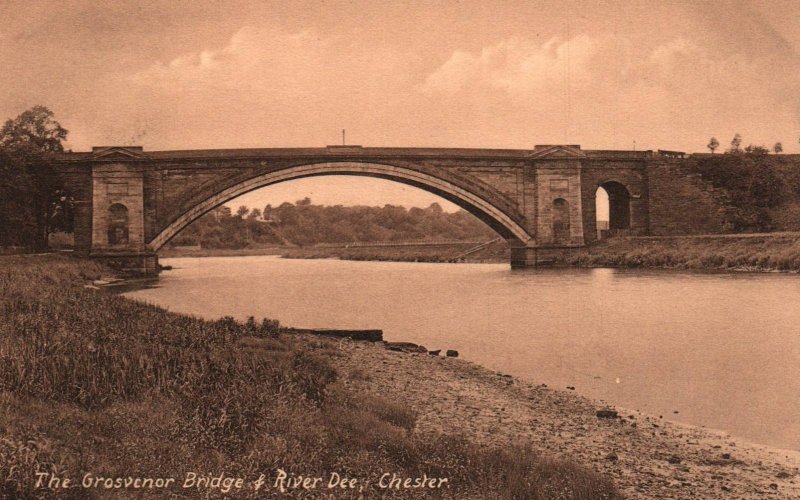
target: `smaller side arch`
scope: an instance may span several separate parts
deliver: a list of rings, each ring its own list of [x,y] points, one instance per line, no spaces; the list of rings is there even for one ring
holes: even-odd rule
[[[609,231],[629,230],[631,227],[631,194],[628,188],[620,182],[613,180],[601,183],[598,187],[606,191],[608,195],[609,225]]]

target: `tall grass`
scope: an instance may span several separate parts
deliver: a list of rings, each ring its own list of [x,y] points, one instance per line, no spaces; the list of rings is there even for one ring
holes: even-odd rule
[[[274,478],[278,468],[298,474],[328,477],[331,472],[372,480],[365,492],[339,492],[335,498],[387,495],[396,498],[616,498],[618,493],[610,482],[573,464],[544,459],[529,449],[486,449],[461,438],[419,435],[415,432],[416,414],[402,401],[393,402],[352,392],[325,358],[335,354],[331,342],[280,335],[278,322],[268,320],[239,322],[229,318],[206,322],[81,286],[84,280],[96,278],[108,271],[94,263],[61,257],[0,257],[0,498],[54,497],[53,491],[35,487],[36,471],[48,471],[79,480],[84,472],[105,476],[183,477],[186,472],[227,473],[255,480],[262,473]],[[379,491],[374,483],[384,471],[412,477],[424,474],[448,478],[451,489]],[[58,493],[61,498],[103,497],[105,491],[75,488]],[[272,488],[266,492],[234,491],[237,498],[278,496]],[[173,490],[174,494],[205,498],[208,490]]]

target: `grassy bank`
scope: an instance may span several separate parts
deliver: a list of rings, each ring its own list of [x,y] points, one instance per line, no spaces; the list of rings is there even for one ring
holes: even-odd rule
[[[273,486],[278,470],[326,479],[315,494],[328,494],[325,484],[332,472],[359,479],[365,490],[336,490],[335,498],[373,497],[388,493],[390,497],[501,498],[616,498],[616,489],[609,481],[574,464],[539,456],[526,446],[495,448],[476,445],[468,439],[416,432],[416,413],[401,399],[390,400],[354,390],[351,381],[365,375],[357,372],[339,373],[328,360],[347,355],[330,340],[280,335],[276,321],[200,320],[83,287],[83,283],[108,272],[95,263],[54,256],[0,257],[0,498],[56,497],[55,491],[36,486],[37,472],[48,472],[79,484],[86,473],[107,478],[127,477],[178,478],[171,492],[190,497],[220,496],[220,489],[181,487],[187,472],[245,478],[244,487],[230,492],[236,498],[308,497],[307,492],[297,489],[283,495]],[[451,488],[381,490],[376,481],[386,471],[405,477],[446,477]],[[58,492],[58,498],[105,497],[120,490],[74,487]],[[164,497],[165,490],[134,490],[127,494]],[[251,484],[262,474],[267,475],[267,484],[257,493]]]
[[[624,267],[766,272],[771,271],[800,272],[800,233],[785,232],[781,233],[735,234],[671,237],[616,237],[599,242],[565,255],[554,263],[560,265],[583,267]],[[160,252],[162,257],[188,257],[254,255],[281,255],[286,258],[310,259],[331,258],[362,261],[445,262],[453,262],[458,255],[472,247],[474,243],[466,243],[462,246],[454,245],[443,246],[349,247],[279,247],[233,250],[168,250]],[[466,257],[464,262],[489,262],[508,263],[509,251],[505,243],[499,242]]]
[[[581,267],[616,267],[743,271],[800,271],[800,233],[787,233],[740,234],[670,237],[617,237],[604,240],[562,256],[554,264]],[[283,256],[289,258],[336,258],[353,260],[428,262],[452,262],[454,257],[467,249],[467,244],[464,248],[444,247],[385,247],[325,248],[296,248],[283,251]],[[509,262],[509,251],[505,243],[495,243],[489,247],[467,257],[465,262]]]
[[[773,233],[764,234],[720,235],[653,238],[611,238],[567,255],[557,263],[563,265],[591,267],[641,267],[710,270],[775,271],[800,271],[800,233]]]

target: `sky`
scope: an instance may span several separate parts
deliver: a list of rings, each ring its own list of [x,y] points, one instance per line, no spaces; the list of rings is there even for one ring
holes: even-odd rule
[[[641,1],[379,1],[136,0],[132,1],[56,0],[2,0],[0,12],[0,118],[10,118],[38,103],[48,106],[69,132],[67,147],[80,152],[97,145],[143,145],[145,150],[315,146],[341,143],[341,129],[347,129],[347,143],[368,146],[531,148],[536,144],[579,144],[586,149],[641,149],[703,151],[712,135],[725,147],[736,132],[742,135],[744,144],[783,144],[786,152],[800,153],[800,4],[797,0]],[[372,179],[318,178],[266,189],[251,203],[270,202],[269,189],[291,201],[315,192],[314,201],[336,203],[426,205],[436,199],[412,189]]]

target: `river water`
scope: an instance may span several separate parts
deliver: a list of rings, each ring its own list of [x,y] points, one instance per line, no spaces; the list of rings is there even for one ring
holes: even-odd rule
[[[387,340],[417,342],[431,349],[457,349],[464,358],[501,372],[560,389],[574,385],[576,392],[633,410],[640,410],[669,419],[722,430],[761,444],[800,450],[800,276],[773,274],[709,274],[663,271],[589,269],[511,270],[503,264],[442,264],[282,259],[270,256],[164,259],[174,270],[162,274],[158,287],[132,292],[128,296],[201,317],[274,318],[286,326],[329,328],[381,328]]]

